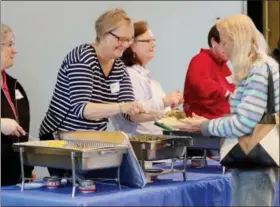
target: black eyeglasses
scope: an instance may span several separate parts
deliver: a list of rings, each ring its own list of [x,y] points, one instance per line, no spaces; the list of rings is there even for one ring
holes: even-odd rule
[[[15,44],[14,42],[10,42],[8,43],[2,43],[0,44],[8,47],[12,47],[16,45]]]
[[[156,39],[153,38],[153,39],[139,40],[135,40],[135,42],[139,42],[148,43],[156,42]]]
[[[131,44],[134,42],[134,38],[132,38],[120,37],[115,34],[112,32],[107,32],[116,38],[119,42]]]

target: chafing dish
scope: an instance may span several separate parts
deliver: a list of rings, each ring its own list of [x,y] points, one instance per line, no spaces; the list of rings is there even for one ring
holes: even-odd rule
[[[192,138],[189,136],[181,136],[157,135],[144,134],[140,135],[135,135],[130,137],[130,141],[136,155],[136,156],[141,163],[143,169],[146,173],[144,161],[151,161],[168,159],[172,159],[171,166],[171,170],[164,170],[164,172],[159,174],[174,172],[182,172],[185,180],[186,180],[186,167],[187,157],[186,159],[187,151],[187,147],[192,146]],[[176,158],[180,158],[184,157],[183,165],[184,169],[181,171],[176,171],[173,167],[174,162]],[[156,173],[149,173],[152,177],[156,175]]]
[[[71,169],[72,165],[71,154],[73,153],[75,156],[75,170],[86,170],[106,168],[114,167],[118,167],[122,160],[122,156],[126,151],[128,147],[125,145],[121,145],[111,144],[94,141],[73,141],[51,140],[46,141],[34,141],[22,143],[18,143],[14,144],[15,151],[23,150],[23,158],[24,164],[28,165],[37,166],[57,168],[66,169]]]
[[[221,145],[221,139],[220,137],[212,136],[205,136],[201,134],[197,133],[192,133],[184,131],[179,131],[173,130],[175,131],[170,130],[166,130],[162,132],[164,133],[162,134],[166,135],[180,137],[184,137],[189,136],[193,138],[193,145],[188,148],[191,149],[196,149],[215,150],[219,150]]]
[[[64,169],[72,169],[73,185],[72,198],[75,194],[76,182],[76,170],[86,170],[101,169],[115,167],[120,167],[123,158],[123,154],[127,152],[128,146],[119,144],[111,143],[99,142],[101,141],[71,140],[50,140],[46,141],[34,141],[19,143],[15,143],[14,146],[15,151],[20,151],[21,168],[23,177],[21,191],[23,191],[24,187],[24,175],[23,164],[34,166],[50,167]],[[117,181],[119,182],[119,170],[118,175]]]
[[[182,157],[185,152],[185,147],[192,146],[192,138],[188,136],[188,137],[169,136],[161,135],[136,135],[138,136],[134,136],[130,137],[130,141],[135,153],[138,159],[139,158],[143,159],[146,161],[162,160],[163,159],[175,158]]]
[[[201,162],[203,162],[202,166],[206,166],[207,164],[207,151],[210,150],[218,150],[219,152],[221,145],[221,137],[211,136],[205,136],[201,134],[197,133],[192,133],[184,131],[179,131],[173,130],[175,131],[170,130],[166,130],[162,132],[164,133],[162,134],[167,135],[173,136],[171,135],[178,136],[191,136],[193,139],[193,144],[190,148],[189,146],[189,152],[188,157],[192,160],[197,158],[195,158],[197,155],[197,150],[202,150],[200,158],[201,158]],[[224,174],[225,170],[222,166],[223,172]]]

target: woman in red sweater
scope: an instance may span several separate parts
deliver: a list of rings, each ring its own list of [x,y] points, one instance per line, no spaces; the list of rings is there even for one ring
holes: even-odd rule
[[[231,75],[231,72],[226,63],[227,59],[222,50],[220,40],[219,33],[215,25],[210,30],[208,36],[208,44],[211,49],[201,49],[200,53],[192,58],[186,75],[184,90],[184,110],[187,116],[192,116],[193,113],[202,116],[206,118],[211,119],[217,118],[230,113],[230,108],[229,104],[228,99],[235,89],[235,85],[228,82],[229,81],[225,78]]]

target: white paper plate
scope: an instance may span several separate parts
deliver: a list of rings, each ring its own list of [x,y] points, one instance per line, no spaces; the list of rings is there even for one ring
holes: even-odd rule
[[[44,186],[44,184],[42,183],[38,183],[32,182],[34,183],[25,183],[24,185],[24,189],[36,189]],[[21,187],[21,183],[20,183],[15,186]]]

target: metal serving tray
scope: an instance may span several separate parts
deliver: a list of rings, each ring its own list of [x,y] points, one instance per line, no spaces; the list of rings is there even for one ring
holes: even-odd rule
[[[156,135],[137,135],[130,137],[130,141],[135,153],[137,158],[140,160],[148,161],[159,160],[174,158],[178,158],[182,157],[185,153],[186,151],[186,147],[192,146],[192,138],[189,136],[184,137],[180,136]],[[145,140],[148,136],[151,140]]]
[[[111,144],[94,141],[61,141],[67,144],[63,147],[47,146],[52,141],[57,142],[58,140],[51,140],[47,141],[38,141],[18,143],[13,144],[16,151],[22,151],[23,160],[24,164],[34,166],[50,167],[64,169],[72,169],[72,161],[73,157],[74,159],[75,170],[84,170],[99,169],[115,167],[119,167],[122,161],[123,154],[127,152],[128,146],[124,145]]]
[[[201,134],[196,133],[192,133],[183,131],[163,131],[164,136],[165,135],[181,137],[181,136],[184,137],[189,136],[193,138],[193,145],[188,148],[191,149],[198,149],[215,150],[219,150],[221,145],[221,139],[220,137],[210,136],[205,136]]]

